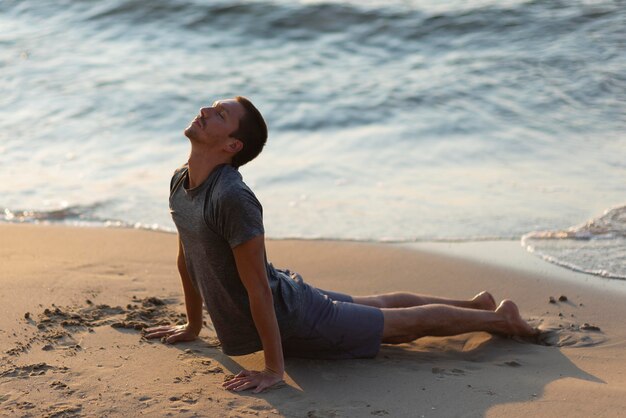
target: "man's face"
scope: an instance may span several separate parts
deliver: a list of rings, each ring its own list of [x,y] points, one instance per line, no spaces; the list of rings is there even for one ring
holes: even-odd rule
[[[237,130],[240,120],[245,112],[244,107],[234,99],[215,101],[211,107],[204,107],[200,109],[200,114],[195,117],[189,126],[185,129],[184,133],[190,140],[208,144],[215,144],[219,145],[223,142],[229,139],[231,134]]]

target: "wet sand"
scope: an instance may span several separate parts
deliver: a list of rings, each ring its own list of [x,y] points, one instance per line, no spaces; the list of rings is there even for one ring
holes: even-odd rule
[[[287,377],[285,385],[258,395],[227,392],[219,386],[226,376],[245,368],[262,366],[261,353],[239,357],[223,356],[208,317],[199,341],[173,345],[142,339],[141,328],[155,324],[185,322],[183,296],[175,265],[176,235],[149,231],[0,224],[0,413],[9,416],[228,416],[349,417],[377,416],[438,417],[463,416],[620,416],[626,404],[626,329],[622,324],[626,309],[624,293],[600,284],[603,279],[554,269],[508,243],[496,243],[466,251],[461,244],[410,247],[406,246],[324,241],[269,241],[268,258],[277,266],[300,272],[308,282],[323,288],[359,295],[402,290],[467,299],[482,289],[490,290],[498,300],[509,298],[517,302],[523,317],[545,332],[534,344],[477,332],[448,338],[424,338],[409,344],[383,347],[376,359],[341,361],[286,359]]]

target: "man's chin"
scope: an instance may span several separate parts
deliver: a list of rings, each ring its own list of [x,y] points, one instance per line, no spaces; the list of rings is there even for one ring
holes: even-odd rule
[[[189,125],[183,132],[186,137],[190,139],[193,135],[193,125]]]

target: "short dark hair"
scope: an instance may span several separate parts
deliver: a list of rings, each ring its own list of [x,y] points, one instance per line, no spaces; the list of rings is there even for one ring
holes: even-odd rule
[[[258,156],[262,150],[267,140],[268,133],[265,121],[258,109],[246,97],[238,96],[234,99],[243,106],[245,111],[239,122],[239,127],[229,136],[239,139],[243,144],[243,148],[238,152],[234,156],[231,163],[234,167],[240,167]]]

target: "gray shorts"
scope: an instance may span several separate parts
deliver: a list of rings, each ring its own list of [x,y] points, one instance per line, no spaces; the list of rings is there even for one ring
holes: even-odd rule
[[[341,293],[321,290],[304,283],[306,288],[303,304],[303,311],[295,333],[282,342],[285,357],[295,357],[331,359],[371,358],[376,356],[380,348],[382,337],[384,322],[382,311],[377,308],[353,303],[352,297]]]

